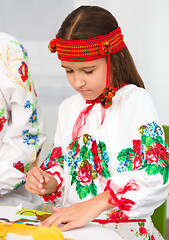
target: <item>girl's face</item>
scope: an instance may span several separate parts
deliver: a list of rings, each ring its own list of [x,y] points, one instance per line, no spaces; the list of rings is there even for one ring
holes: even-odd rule
[[[104,89],[106,85],[106,80],[107,66],[106,59],[105,57],[97,60],[82,62],[75,62],[61,61],[61,66],[64,68],[69,82],[72,87],[83,96],[84,99],[89,100],[93,100],[95,99],[102,94]]]

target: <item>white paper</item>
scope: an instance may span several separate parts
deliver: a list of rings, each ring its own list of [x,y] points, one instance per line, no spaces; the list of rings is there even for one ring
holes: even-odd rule
[[[0,206],[0,218],[5,218],[9,220],[10,221],[15,221],[20,219],[23,218],[31,220],[37,220],[36,216],[32,216],[20,215],[16,214],[21,210],[22,210],[22,204],[21,204],[17,206]]]

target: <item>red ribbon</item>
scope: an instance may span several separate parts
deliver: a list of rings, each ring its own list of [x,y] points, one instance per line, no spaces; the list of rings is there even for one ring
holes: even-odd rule
[[[86,100],[86,104],[90,104],[90,105],[86,107],[82,110],[77,118],[73,127],[72,134],[72,143],[73,143],[81,137],[84,125],[86,124],[86,120],[90,113],[93,107],[96,103],[100,103],[101,98],[103,98],[103,97],[102,93],[99,97],[94,100]],[[102,107],[101,108],[101,122],[100,127],[103,123],[105,118],[106,113],[106,109]],[[106,86],[110,86],[110,71],[107,71],[107,81]],[[110,67],[110,54],[108,54],[107,65],[108,70]],[[116,92],[120,89],[118,88],[114,88],[114,92]],[[123,83],[121,87],[122,87],[128,84],[124,83]]]
[[[134,179],[132,179],[125,185],[123,189],[120,188],[115,195],[114,191],[111,189],[110,184],[111,186],[111,182],[110,178],[107,182],[107,186],[106,186],[105,190],[109,190],[110,191],[110,195],[111,195],[110,199],[108,200],[109,204],[118,205],[119,209],[123,211],[123,210],[130,211],[131,207],[131,206],[135,204],[135,202],[129,199],[123,198],[123,194],[127,192],[128,191],[137,191],[139,190],[139,186],[136,183]],[[121,198],[119,199],[118,200],[117,195],[119,195],[122,194]],[[112,204],[112,200],[113,198],[113,202]]]
[[[101,224],[115,223],[119,223],[132,222],[146,222],[146,219],[119,219],[115,220],[117,219],[111,220],[97,219],[95,219],[91,222],[95,222]]]

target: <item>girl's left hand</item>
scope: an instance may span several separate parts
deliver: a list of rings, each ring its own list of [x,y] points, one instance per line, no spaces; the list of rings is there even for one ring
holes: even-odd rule
[[[110,195],[105,192],[101,194],[102,196],[101,195],[99,199],[99,195],[89,200],[79,203],[74,204],[68,207],[58,209],[60,208],[53,207],[53,209],[54,213],[40,224],[44,226],[49,227],[53,224],[60,227],[61,231],[66,231],[75,228],[81,227],[85,225],[93,220],[101,214],[103,210],[109,209],[113,207],[113,205],[108,204],[108,198]],[[65,224],[61,226],[58,226],[62,224]]]

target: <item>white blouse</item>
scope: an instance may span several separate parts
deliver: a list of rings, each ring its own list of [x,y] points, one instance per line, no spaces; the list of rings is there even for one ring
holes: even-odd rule
[[[45,139],[43,121],[39,108],[37,95],[34,86],[29,67],[27,51],[25,49],[16,39],[4,33],[0,33],[0,166],[0,204],[14,205],[19,203],[23,203],[23,207],[27,207],[34,208],[40,205],[37,201],[35,205],[35,197],[27,192],[24,186],[26,174],[36,163],[35,161],[38,154]]]
[[[49,200],[55,201],[56,206],[66,206],[89,199],[102,192],[106,189],[110,190],[112,200],[116,202],[117,207],[103,213],[98,219],[108,219],[115,222],[120,222],[117,227],[112,228],[119,233],[120,236],[127,240],[132,239],[162,239],[153,226],[150,217],[155,209],[164,202],[167,198],[169,190],[168,172],[169,168],[169,149],[166,142],[165,135],[154,108],[151,98],[147,91],[132,84],[129,84],[119,89],[114,97],[112,106],[106,110],[105,119],[100,103],[95,104],[86,120],[86,124],[81,123],[80,138],[76,142],[69,145],[72,141],[72,132],[74,124],[80,113],[87,105],[84,99],[78,94],[66,99],[61,105],[59,109],[59,115],[53,147],[48,157],[40,167],[53,175],[59,182],[57,193],[43,196],[45,202]],[[139,220],[144,219],[141,226],[146,229],[140,229]],[[129,223],[132,218],[134,223]],[[79,127],[76,125],[75,130]]]

